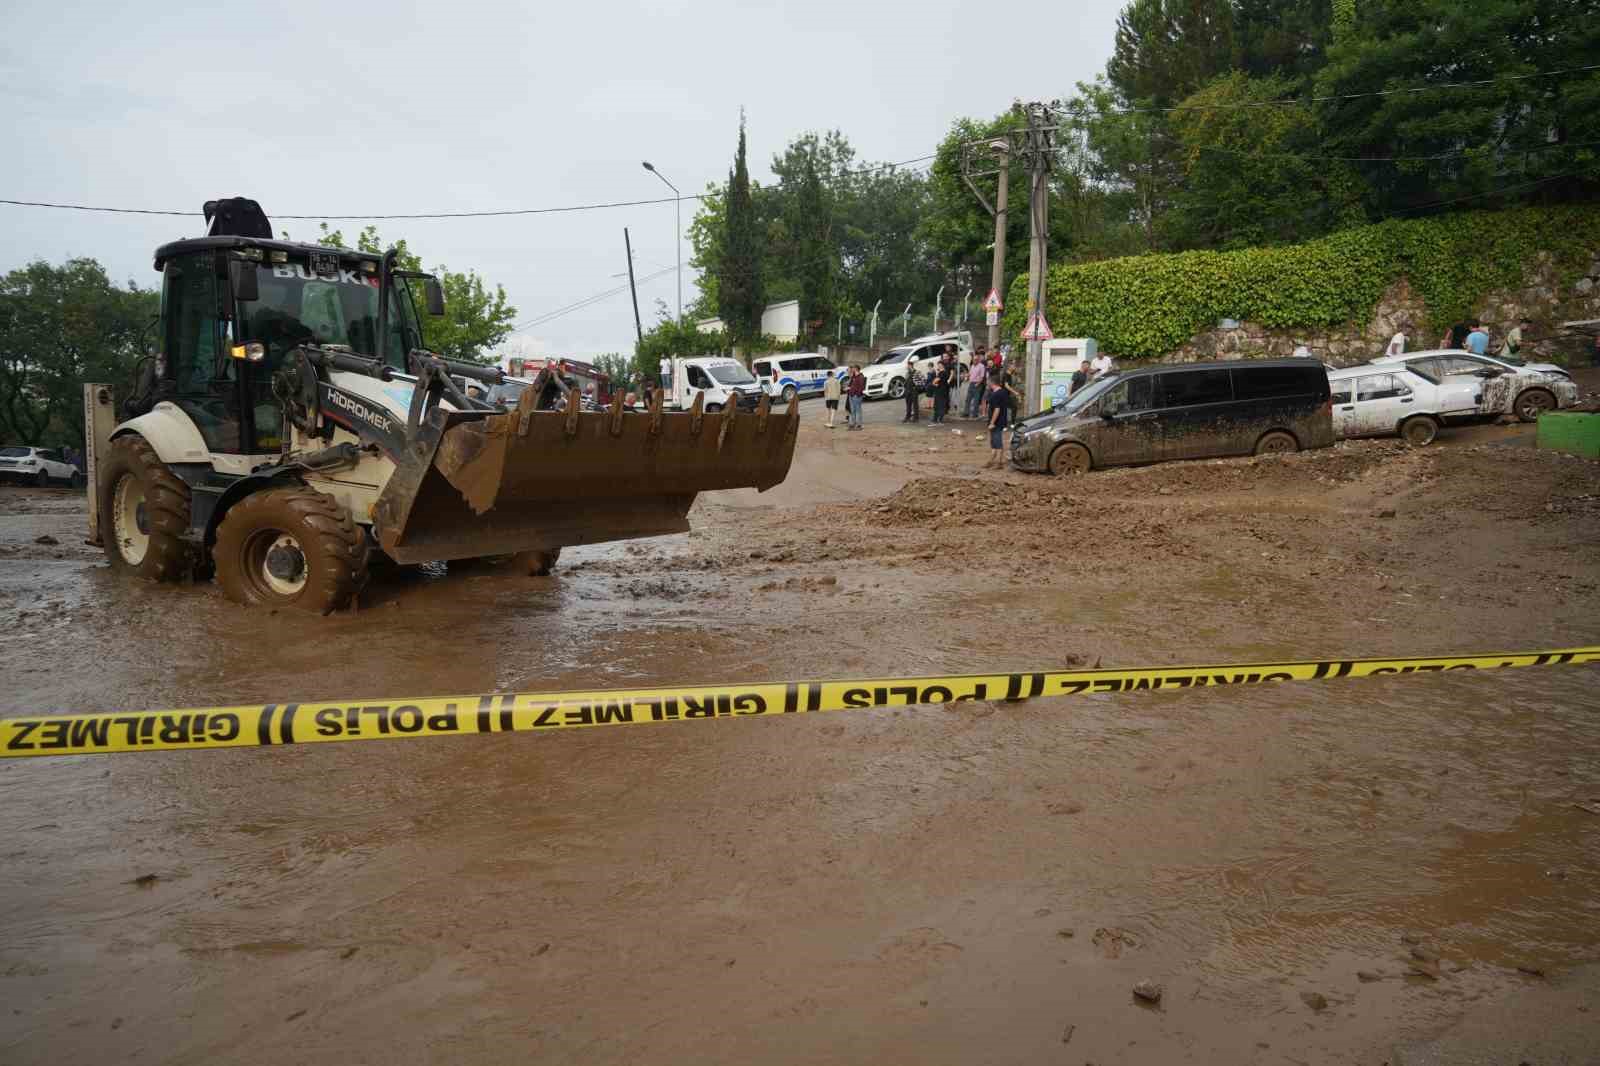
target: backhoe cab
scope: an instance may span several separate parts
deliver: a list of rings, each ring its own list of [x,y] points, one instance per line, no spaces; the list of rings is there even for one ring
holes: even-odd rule
[[[564,546],[685,531],[688,510],[699,490],[777,485],[787,475],[798,429],[797,406],[775,419],[765,403],[754,413],[649,410],[586,411],[560,374],[542,374],[509,410],[466,397],[458,380],[489,386],[504,380],[499,369],[443,359],[425,349],[421,313],[443,314],[443,291],[431,276],[395,268],[395,257],[278,240],[255,201],[234,199],[206,203],[207,235],[162,245],[154,260],[163,277],[158,352],[142,363],[118,423],[108,386],[85,385],[90,461],[90,538],[103,546],[113,566],[162,582],[214,572],[225,593],[241,603],[294,606],[326,613],[353,602],[375,549],[401,563],[511,554],[528,573],[547,573]]]

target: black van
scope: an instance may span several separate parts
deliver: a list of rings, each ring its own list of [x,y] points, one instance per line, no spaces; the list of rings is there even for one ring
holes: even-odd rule
[[[1018,422],[1012,436],[1011,461],[1018,469],[1056,473],[1085,472],[1098,467],[1169,460],[1294,451],[1333,444],[1330,389],[1324,366],[1318,361],[1298,358],[1153,366],[1101,376],[1053,409]]]

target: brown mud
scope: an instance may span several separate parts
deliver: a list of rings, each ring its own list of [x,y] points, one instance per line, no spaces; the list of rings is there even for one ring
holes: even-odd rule
[[[1600,703],[1593,666],[893,710],[706,725],[402,743],[20,761],[1,764],[0,1060],[11,1062],[528,1062],[1314,1063],[1592,1061],[1600,993],[1600,815]],[[1459,429],[1425,450],[1377,440],[1285,457],[1172,464],[1057,480],[984,470],[976,423],[900,427],[900,405],[870,404],[866,433],[821,428],[821,404],[807,404],[794,474],[777,490],[704,495],[685,535],[570,552],[547,579],[467,565],[378,574],[357,611],[324,619],[241,610],[209,584],[162,588],[122,581],[84,544],[81,499],[69,491],[0,490],[0,714],[647,683],[1506,650],[1600,643],[1600,464],[1533,450],[1530,426]],[[1158,1004],[1132,995],[1142,980],[1162,986]]]

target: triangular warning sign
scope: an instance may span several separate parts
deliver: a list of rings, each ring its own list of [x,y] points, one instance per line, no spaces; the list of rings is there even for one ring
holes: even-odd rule
[[[1036,312],[1030,317],[1027,327],[1023,332],[1022,336],[1024,340],[1035,341],[1045,341],[1053,339],[1053,334],[1042,312]]]
[[[1003,308],[998,292],[992,287],[982,304],[984,311],[1001,311]]]

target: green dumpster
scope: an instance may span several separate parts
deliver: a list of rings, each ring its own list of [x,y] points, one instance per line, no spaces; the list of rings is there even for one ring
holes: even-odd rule
[[[1542,449],[1565,452],[1588,458],[1600,458],[1600,412],[1553,412],[1539,415],[1537,426],[1537,446]]]

